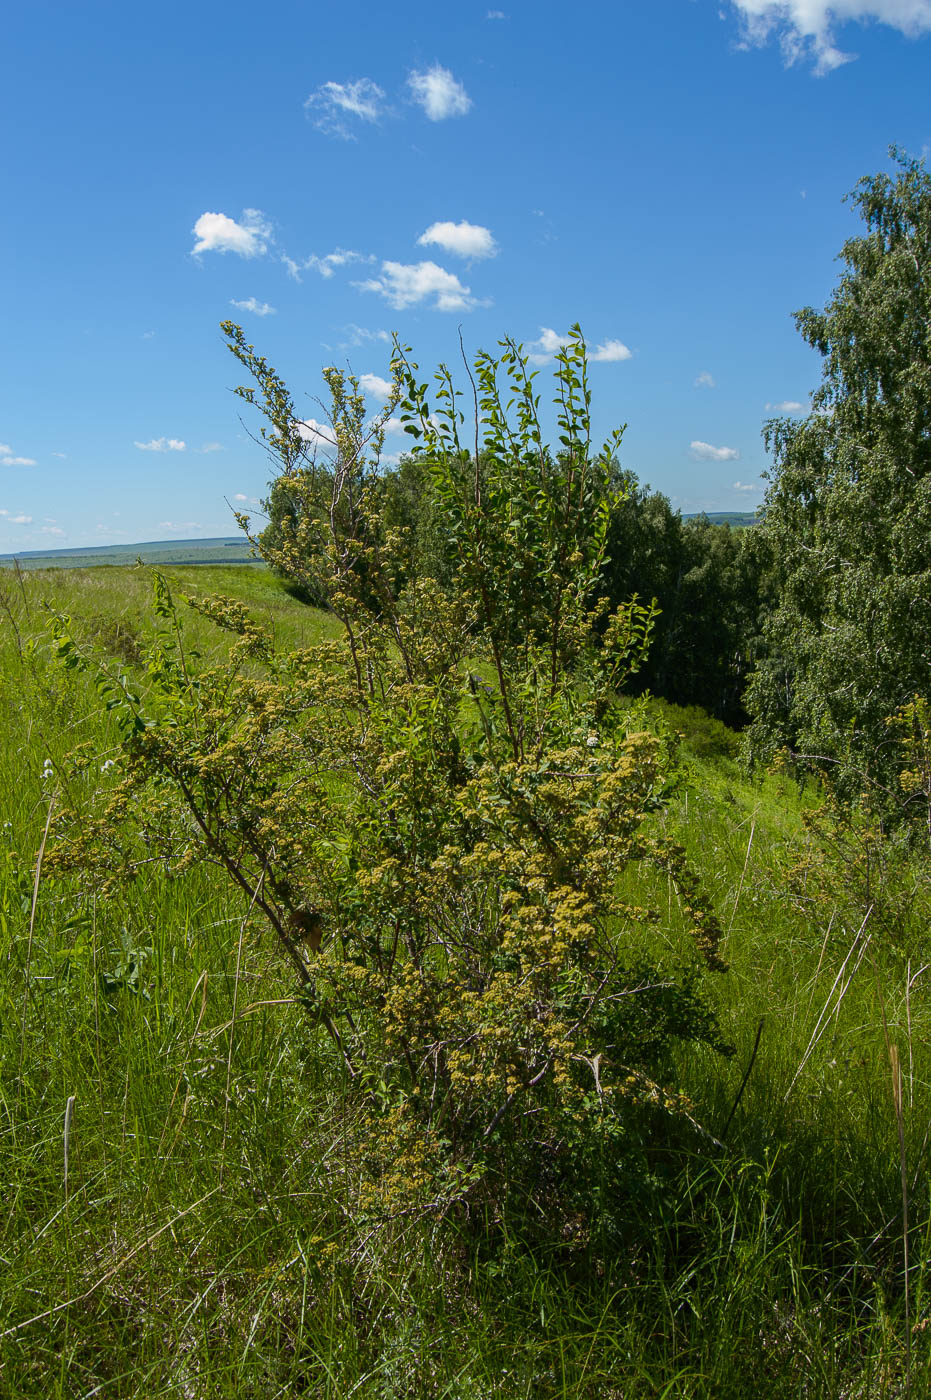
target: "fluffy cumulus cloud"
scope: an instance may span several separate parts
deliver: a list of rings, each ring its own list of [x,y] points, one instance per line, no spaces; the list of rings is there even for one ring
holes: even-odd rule
[[[381,402],[385,402],[389,398],[392,391],[392,383],[379,375],[369,373],[365,373],[359,376],[359,383],[364,393]]]
[[[461,283],[458,277],[431,261],[424,261],[414,264],[404,264],[387,260],[382,264],[380,277],[367,280],[356,284],[360,290],[378,293],[397,311],[432,299],[433,308],[444,311],[458,311],[470,309],[477,304],[469,289]]]
[[[482,226],[475,225],[463,220],[458,223],[447,221],[433,223],[418,239],[418,244],[422,246],[436,245],[448,252],[465,258],[476,259],[492,257],[497,253],[497,246],[490,230]]]
[[[589,359],[593,362],[603,362],[608,363],[624,361],[632,358],[632,353],[628,347],[617,339],[610,339],[595,347],[589,354]]]
[[[164,452],[168,451],[179,452],[186,450],[186,443],[182,440],[164,437],[160,437],[146,442],[135,441],[134,446],[141,451]]]
[[[766,410],[780,414],[795,414],[803,411],[803,405],[801,402],[792,400],[783,400],[785,401],[767,402],[765,406]]]
[[[272,229],[260,210],[245,209],[238,222],[224,213],[204,212],[195,224],[193,231],[197,240],[192,251],[196,256],[209,251],[222,252],[233,252],[244,258],[252,258],[264,255],[272,238]]]
[[[15,455],[12,447],[8,444],[0,443],[0,463],[5,466],[36,466],[36,460],[20,455]]]
[[[426,71],[414,71],[409,75],[408,86],[414,102],[420,106],[431,121],[438,121],[467,114],[472,104],[463,86],[450,71],[437,63]]]
[[[719,462],[737,460],[741,454],[737,449],[725,446],[717,446],[697,440],[693,440],[690,445],[690,454],[694,460],[700,461]]]
[[[244,300],[231,299],[230,304],[238,309],[258,316],[263,317],[276,313],[276,308],[265,302],[259,302],[254,296]]]
[[[774,38],[778,40],[786,63],[792,64],[807,56],[813,58],[816,73],[824,75],[856,56],[837,47],[835,32],[838,25],[849,21],[885,23],[908,37],[917,37],[931,30],[931,0],[731,0],[741,19],[746,44],[761,45]]]
[[[336,446],[334,433],[332,428],[329,424],[316,422],[318,421],[311,418],[307,420],[297,420],[295,426],[302,440],[315,450],[319,448],[331,448]]]
[[[350,140],[356,139],[354,127],[357,122],[376,123],[384,112],[385,92],[370,78],[362,78],[342,83],[328,81],[317,88],[306,100],[304,105],[316,127],[326,134]]]
[[[540,338],[531,342],[527,348],[529,361],[535,365],[544,365],[550,362],[560,349],[569,344],[570,336],[561,335],[551,328],[540,327]],[[632,351],[618,339],[609,339],[589,350],[588,357],[591,362],[619,362],[632,358]]]
[[[694,387],[701,388],[712,388],[716,387],[715,382],[711,373],[707,371],[702,371],[694,381]]]

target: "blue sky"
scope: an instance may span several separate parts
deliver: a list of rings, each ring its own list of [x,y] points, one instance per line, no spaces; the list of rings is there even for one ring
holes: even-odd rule
[[[890,142],[917,156],[931,148],[931,0],[624,0],[568,6],[563,3],[340,5],[160,0],[159,5],[35,0],[6,14],[0,116],[4,129],[0,375],[0,551],[236,533],[230,509],[263,496],[271,468],[238,419],[241,403],[228,391],[243,379],[217,328],[230,315],[289,381],[302,416],[320,420],[321,366],[348,363],[372,388],[373,412],[396,330],[425,369],[458,356],[458,326],[470,353],[512,334],[541,362],[578,319],[595,354],[591,375],[598,429],[627,422],[622,461],[685,511],[749,509],[761,499],[761,422],[780,405],[806,406],[820,366],[794,330],[792,310],[827,299],[839,271],[834,258],[858,224],[841,199],[861,175],[887,167]]]

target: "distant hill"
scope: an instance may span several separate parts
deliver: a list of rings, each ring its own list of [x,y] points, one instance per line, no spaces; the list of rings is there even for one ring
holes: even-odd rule
[[[250,544],[241,536],[202,539],[160,541],[69,549],[19,552],[0,556],[0,566],[12,567],[15,561],[24,569],[93,567],[111,565],[132,566],[139,557],[147,564],[176,565],[223,564],[236,563],[264,567],[263,561],[252,557]]]
[[[735,529],[748,527],[757,521],[756,512],[695,512],[682,517],[686,519],[694,519],[703,516],[712,524],[725,524]]]

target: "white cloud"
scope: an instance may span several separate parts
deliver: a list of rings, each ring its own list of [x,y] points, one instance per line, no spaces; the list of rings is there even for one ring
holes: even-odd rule
[[[875,21],[888,25],[908,37],[914,38],[931,30],[931,0],[732,0],[740,16],[745,45],[763,45],[773,38],[778,40],[787,66],[807,56],[813,58],[817,75],[823,75],[856,57],[836,47],[834,31],[837,25],[850,21],[864,22]]]
[[[406,432],[405,425],[401,419],[395,416],[391,416],[384,424],[384,430],[386,434],[400,434]]]
[[[315,449],[322,447],[331,448],[336,446],[332,427],[328,424],[319,423],[315,419],[311,418],[307,420],[296,420],[295,426],[302,440],[310,445]]]
[[[253,209],[245,209],[239,222],[222,213],[205,212],[198,219],[193,228],[197,241],[191,253],[198,255],[206,251],[233,252],[244,258],[251,258],[263,255],[267,250],[267,242],[272,240],[272,230],[261,211]]]
[[[434,309],[449,311],[470,309],[477,304],[468,287],[464,286],[456,276],[431,261],[425,261],[415,264],[404,264],[386,260],[382,264],[381,277],[354,284],[361,290],[377,292],[395,309],[400,310],[435,296]]]
[[[21,514],[16,516],[9,516],[10,523],[17,524],[31,524],[33,521],[33,517],[25,514]]]
[[[162,437],[157,439],[153,439],[146,443],[135,441],[134,445],[138,450],[159,452],[172,451],[186,451],[186,443],[182,440],[171,438]]]
[[[539,339],[528,344],[528,360],[535,365],[546,365],[563,348],[569,344],[571,338],[567,335],[561,335],[551,328],[541,327]],[[625,361],[632,358],[632,353],[628,347],[617,339],[609,339],[588,352],[588,361],[608,363]]]
[[[372,330],[360,327],[350,322],[346,328],[346,332],[350,339],[351,346],[360,346],[372,342],[391,343],[392,339],[391,334],[386,330],[382,329]]]
[[[59,452],[54,452],[50,455],[59,459],[65,460],[67,455],[63,453]]]
[[[158,528],[167,530],[173,533],[192,530],[200,530],[204,527],[198,522],[185,522],[177,523],[169,521],[163,521],[158,523]],[[99,530],[104,527],[98,527]]]
[[[350,124],[352,119],[373,123],[377,122],[383,114],[384,91],[370,78],[362,78],[344,83],[329,81],[321,85],[305,100],[304,107],[311,112],[315,127],[326,134],[352,140],[355,136]]]
[[[702,371],[694,381],[694,387],[701,388],[713,388],[717,386],[711,373],[707,371]]]
[[[40,533],[61,537],[66,534],[65,530],[56,526],[44,526],[40,528]]]
[[[222,444],[218,442],[212,441],[203,444],[200,450],[200,454],[208,454],[224,450]]]
[[[546,365],[560,349],[569,344],[569,337],[561,335],[551,328],[541,327],[539,339],[528,344],[528,359],[535,365]]]
[[[300,271],[310,268],[317,270],[321,276],[327,279],[333,276],[333,269],[355,263],[371,263],[377,260],[374,255],[366,255],[353,250],[338,248],[322,257],[312,254],[301,264],[293,263],[291,259],[286,259],[289,272],[298,280]]]
[[[412,72],[407,81],[414,101],[420,106],[431,121],[438,121],[457,116],[464,116],[473,105],[462,84],[456,80],[451,71],[435,63],[431,68],[423,72]]]
[[[457,224],[450,221],[433,223],[418,239],[419,246],[436,245],[453,254],[470,259],[492,257],[497,253],[498,249],[490,230],[482,226],[475,225],[463,220]]]
[[[243,493],[236,493],[233,498],[236,503],[249,505],[253,507],[258,507],[262,504],[260,500]]]
[[[240,310],[250,312],[261,317],[276,314],[276,308],[267,303],[260,303],[254,296],[244,300],[239,300],[231,299],[230,304]]]
[[[0,443],[0,455],[8,455],[12,453],[12,447],[7,444]]]
[[[486,17],[489,20],[506,20],[508,17],[503,11],[497,10],[488,10]]]
[[[602,343],[590,352],[588,357],[591,362],[620,362],[632,358],[632,353],[629,348],[617,339],[612,339]]]
[[[759,483],[743,483],[739,481],[733,483],[733,489],[743,492],[759,492],[763,489]]]
[[[34,466],[37,464],[35,459],[31,459],[27,457],[11,455],[4,455],[0,460],[4,466]]]
[[[738,459],[740,454],[737,449],[725,446],[719,447],[697,440],[693,440],[690,445],[690,454],[694,460],[723,462]]]
[[[380,376],[370,373],[365,373],[359,376],[359,383],[362,391],[379,401],[384,402],[391,396],[393,386],[391,382]]]
[[[765,406],[766,410],[777,413],[792,414],[803,411],[803,405],[800,401],[786,400],[787,401],[767,402]]]

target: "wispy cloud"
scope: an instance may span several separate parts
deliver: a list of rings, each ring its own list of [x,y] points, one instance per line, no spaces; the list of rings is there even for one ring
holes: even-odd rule
[[[161,437],[145,443],[136,440],[134,446],[141,451],[164,452],[168,451],[179,452],[186,450],[186,444],[183,440]]]
[[[776,413],[789,414],[794,414],[803,411],[804,407],[801,402],[792,400],[784,400],[786,401],[767,402],[765,406],[766,410]]]
[[[198,255],[209,251],[222,252],[234,252],[245,259],[264,255],[272,238],[271,227],[260,210],[245,209],[239,222],[222,213],[206,212],[198,218],[193,230],[197,240],[191,253]]]
[[[247,505],[254,507],[258,507],[262,504],[260,500],[243,493],[236,493],[233,498],[236,503]]]
[[[209,454],[224,450],[222,444],[214,441],[204,443],[199,450],[201,454]]]
[[[254,296],[244,300],[231,299],[230,304],[240,310],[254,314],[260,317],[276,314],[276,308],[265,302],[259,302]]]
[[[66,531],[60,527],[52,525],[48,525],[40,527],[40,533],[60,537],[65,535]]]
[[[181,522],[163,521],[158,523],[158,528],[167,530],[172,533],[194,530],[202,530],[203,526],[198,522]]]
[[[699,388],[706,388],[710,389],[716,387],[715,381],[712,375],[709,371],[703,371],[694,379],[694,387]]]
[[[36,460],[23,456],[12,455],[8,453],[0,457],[0,463],[5,466],[22,466],[31,467],[37,465]]]
[[[722,462],[726,461],[737,460],[741,454],[737,449],[725,446],[716,446],[697,440],[693,440],[690,445],[690,454],[693,460]]]
[[[463,221],[456,223],[448,221],[434,223],[417,239],[420,246],[436,245],[448,252],[468,259],[479,259],[493,257],[498,251],[496,243],[489,229]]]
[[[10,515],[5,511],[2,513],[11,524],[27,525],[33,523],[33,516],[24,514]]]
[[[381,329],[372,330],[358,326],[350,322],[345,328],[350,344],[355,347],[374,342],[380,342],[390,344],[392,340],[391,334],[387,330]]]
[[[834,38],[837,25],[848,21],[884,23],[912,39],[931,31],[931,0],[732,0],[741,22],[744,46],[762,45],[774,38],[778,41],[786,64],[791,65],[805,58],[812,58],[816,75],[824,75],[857,57],[838,48]]]
[[[498,21],[506,20],[508,17],[502,10],[488,10],[486,17],[487,20]]]
[[[362,78],[342,83],[328,81],[319,86],[303,103],[317,129],[328,135],[350,140],[356,139],[352,123],[356,121],[374,123],[380,119],[384,112],[385,92],[370,78]]]
[[[469,288],[463,285],[458,277],[431,261],[425,261],[414,264],[403,264],[392,261],[384,261],[381,268],[381,276],[354,284],[361,290],[380,294],[397,311],[433,299],[433,309],[445,311],[469,310],[477,304]]]
[[[761,483],[744,483],[737,481],[733,483],[733,489],[742,492],[752,492],[759,493],[762,489]]]
[[[415,70],[409,75],[408,84],[413,101],[419,105],[431,121],[438,121],[467,114],[473,104],[463,85],[454,77],[451,71],[435,63],[430,69],[420,72]]]
[[[309,269],[315,270],[326,279],[331,278],[336,268],[352,264],[373,263],[378,259],[373,255],[365,254],[352,250],[337,248],[332,252],[323,256],[312,254],[301,263],[286,255],[282,255],[282,261],[293,279],[300,282],[302,272]]]

